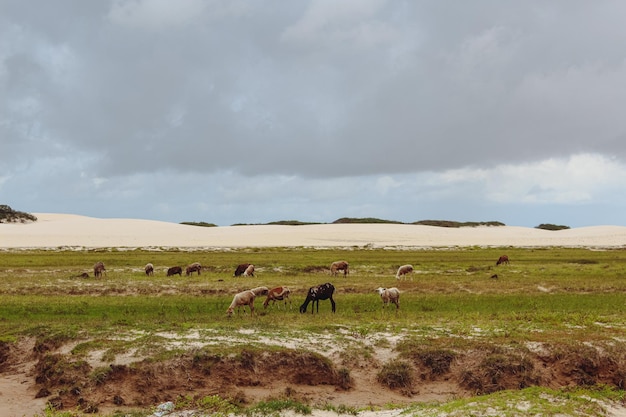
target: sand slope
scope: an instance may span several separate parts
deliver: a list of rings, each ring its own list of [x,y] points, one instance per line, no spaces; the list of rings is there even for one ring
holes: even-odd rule
[[[103,247],[295,247],[338,247],[355,246],[394,247],[510,246],[536,247],[551,246],[578,247],[626,247],[626,226],[597,226],[555,231],[550,231],[516,226],[447,228],[426,226],[385,224],[331,224],[296,226],[276,226],[272,225],[207,227],[190,226],[173,223],[136,219],[103,219],[67,214],[34,213],[38,218],[38,222],[27,224],[0,224],[0,248],[8,248]]]

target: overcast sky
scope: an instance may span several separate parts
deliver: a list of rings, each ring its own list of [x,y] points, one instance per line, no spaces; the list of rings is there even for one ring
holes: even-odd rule
[[[373,0],[249,1],[231,0],[0,0],[0,202],[20,211],[70,213],[98,217],[143,218],[176,222],[201,221],[223,225],[289,220],[331,222],[341,217],[374,217],[405,222],[421,220],[492,221],[531,227],[547,222],[574,227],[605,224],[626,225],[626,1],[552,0],[397,1]]]

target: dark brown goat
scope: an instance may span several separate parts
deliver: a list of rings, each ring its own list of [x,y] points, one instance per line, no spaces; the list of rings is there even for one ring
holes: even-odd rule
[[[94,277],[97,278],[102,276],[102,274],[106,272],[105,266],[104,265],[102,261],[98,262],[94,265]]]
[[[246,263],[242,264],[240,264],[237,266],[233,276],[237,277],[243,275],[250,264]]]
[[[509,259],[507,255],[504,255],[500,256],[496,263],[496,266],[503,264],[509,264]]]
[[[167,277],[172,276],[177,274],[182,277],[182,268],[179,266],[176,266],[168,268],[167,273]]]

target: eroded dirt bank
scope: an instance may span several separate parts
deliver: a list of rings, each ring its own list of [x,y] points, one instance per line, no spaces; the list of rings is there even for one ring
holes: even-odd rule
[[[626,378],[626,360],[624,350],[613,344],[548,345],[502,346],[484,342],[469,344],[464,350],[441,347],[399,346],[396,340],[385,346],[366,343],[381,335],[371,335],[361,338],[355,334],[353,343],[338,349],[317,351],[309,340],[281,340],[279,344],[244,344],[234,341],[231,350],[215,349],[215,345],[196,343],[181,347],[179,341],[171,345],[177,352],[149,357],[130,352],[105,361],[100,352],[75,353],[76,342],[57,346],[26,337],[15,343],[0,343],[0,393],[3,405],[0,414],[4,416],[26,416],[41,412],[46,405],[59,410],[79,409],[87,413],[104,413],[127,408],[148,408],[164,402],[217,395],[243,407],[268,399],[291,399],[315,406],[330,404],[357,408],[449,399],[503,390],[538,386],[555,387],[605,385],[623,389]],[[307,346],[306,350],[294,346]]]

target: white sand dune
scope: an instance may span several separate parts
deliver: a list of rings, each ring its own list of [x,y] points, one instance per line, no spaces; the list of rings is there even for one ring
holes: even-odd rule
[[[341,247],[360,246],[383,247],[430,247],[503,246],[536,247],[560,246],[565,247],[626,247],[626,226],[597,226],[551,231],[515,226],[446,228],[414,225],[380,224],[331,224],[292,226],[264,225],[246,226],[202,227],[139,219],[103,219],[67,214],[33,213],[39,218],[37,222],[25,224],[0,224],[0,248],[41,248],[74,247],[98,248],[107,247],[178,247],[182,248],[301,247]]]

